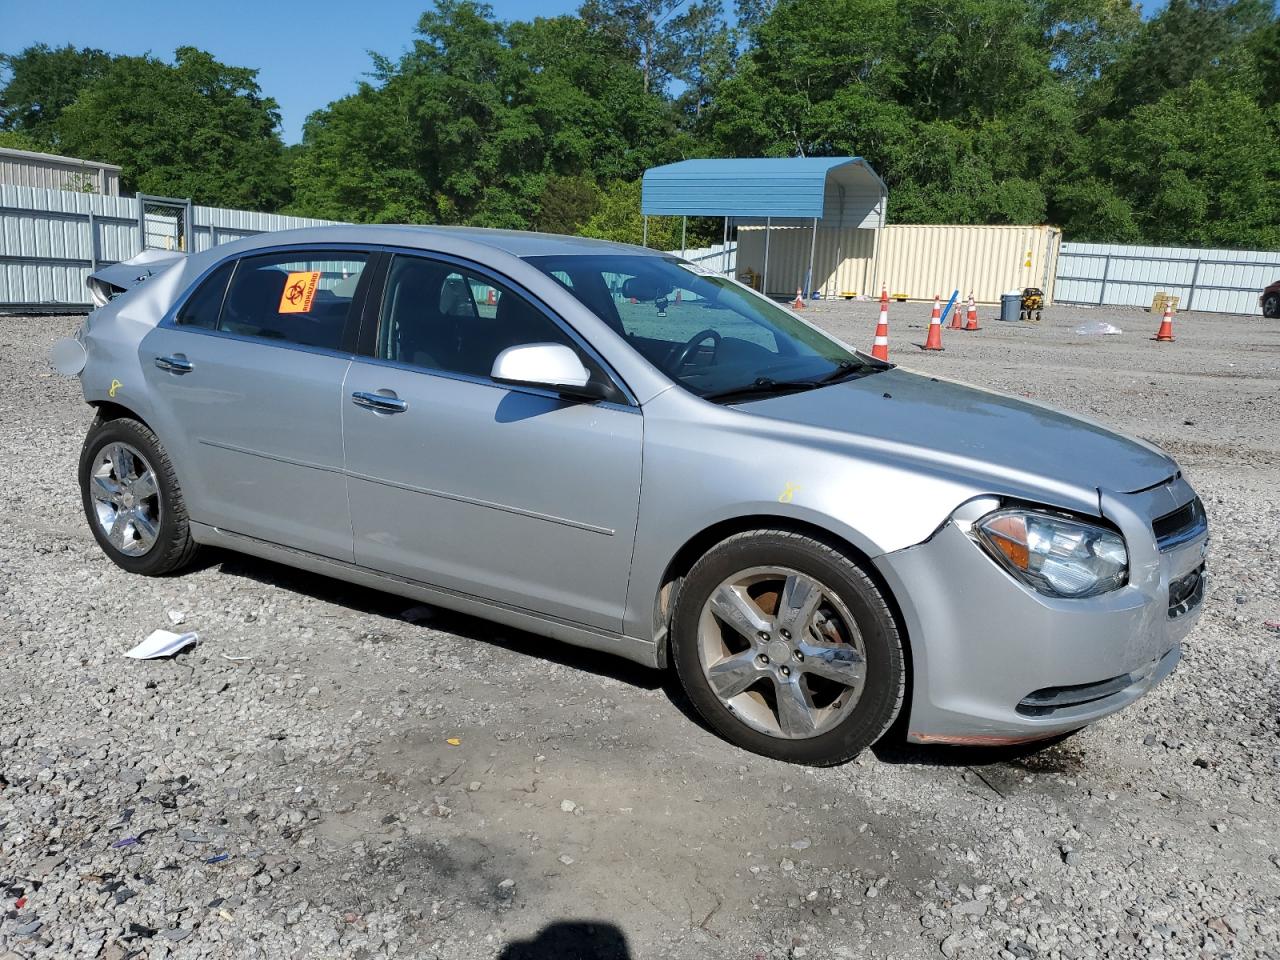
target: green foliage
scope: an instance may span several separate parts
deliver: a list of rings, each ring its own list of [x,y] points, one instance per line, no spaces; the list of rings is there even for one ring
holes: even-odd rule
[[[722,0],[586,0],[577,15],[500,23],[486,3],[438,0],[419,19],[410,50],[394,60],[374,55],[371,75],[356,90],[307,118],[302,144],[284,149],[276,134],[276,105],[260,92],[254,71],[227,66],[192,48],[179,49],[176,63],[40,45],[0,58],[0,141],[121,163],[127,187],[219,203],[357,221],[436,222],[539,229],[641,243],[640,176],[650,166],[693,156],[859,155],[868,158],[890,187],[891,222],[1058,223],[1069,239],[1280,247],[1280,23],[1274,0],[1172,0],[1146,20],[1134,0],[734,0],[731,26]],[[650,246],[679,249],[681,220],[650,217]],[[689,248],[719,240],[719,221],[689,220]]]
[[[730,155],[865,155],[890,187],[889,214],[894,222],[1060,223],[1071,239],[1280,247],[1275,226],[1280,195],[1280,133],[1275,106],[1280,97],[1280,26],[1270,0],[1174,0],[1147,22],[1124,0],[786,0],[778,0],[770,14],[752,19],[750,47],[714,95],[708,125],[719,152]]]
[[[7,130],[0,130],[0,147],[21,150],[41,152],[46,150],[46,145],[39,142],[26,134]]]
[[[52,128],[52,145],[61,153],[120,164],[123,187],[146,193],[192,198],[199,203],[264,210],[278,209],[287,194],[282,144],[276,132],[279,120],[275,101],[261,96],[254,70],[228,66],[196,48],[179,47],[172,65],[151,57],[117,57],[62,110]]]
[[[9,76],[0,93],[0,129],[22,134],[37,143],[47,145],[53,142],[55,126],[62,111],[72,104],[85,88],[104,74],[114,58],[103,51],[89,48],[77,49],[69,45],[54,49],[44,44],[36,44],[16,54],[0,54],[0,70]]]
[[[303,152],[294,171],[295,211],[313,215],[368,220],[406,220],[520,228],[551,223],[574,226],[592,216],[596,184],[638,177],[646,167],[677,157],[677,113],[669,101],[644,89],[642,73],[606,35],[574,17],[540,18],[530,22],[498,24],[485,4],[444,0],[420,19],[414,48],[397,62],[379,59],[374,83],[314,114],[306,124]]]

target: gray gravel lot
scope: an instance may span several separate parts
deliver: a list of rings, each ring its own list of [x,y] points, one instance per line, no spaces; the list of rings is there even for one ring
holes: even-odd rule
[[[33,957],[729,957],[1280,957],[1280,636],[1263,625],[1280,617],[1280,322],[1192,313],[1176,318],[1176,343],[1151,343],[1159,319],[1143,311],[1051,308],[1040,327],[985,321],[979,334],[945,332],[945,353],[922,353],[928,304],[892,306],[892,359],[910,367],[1042,399],[1155,441],[1177,456],[1204,498],[1213,526],[1211,597],[1176,674],[1136,706],[1054,746],[1016,752],[883,745],[841,769],[787,767],[732,749],[694,722],[662,675],[444,611],[416,624],[400,616],[411,603],[257,560],[217,553],[188,575],[151,581],[121,572],[96,549],[81,513],[73,467],[90,414],[73,382],[47,372],[45,350],[79,319],[0,317],[0,502],[7,530],[0,551],[0,960]],[[131,662],[121,654],[153,629],[170,626],[170,612],[201,635],[200,645],[171,661]],[[815,304],[809,315],[859,347],[870,348],[875,304]],[[1097,318],[1120,325],[1120,337],[1077,337],[1072,327]]]

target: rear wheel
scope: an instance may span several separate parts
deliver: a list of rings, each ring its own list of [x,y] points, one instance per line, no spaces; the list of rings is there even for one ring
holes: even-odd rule
[[[1263,304],[1263,313],[1265,317],[1276,319],[1280,319],[1280,293],[1270,293],[1264,297]]]
[[[156,436],[144,424],[128,418],[94,421],[83,447],[78,471],[84,510],[95,538],[108,557],[127,571],[147,575],[160,575],[174,572],[191,563],[198,547],[191,537],[186,510],[171,462]]]
[[[905,669],[901,638],[883,595],[863,570],[836,549],[814,538],[788,531],[769,530],[741,533],[717,545],[693,566],[680,589],[672,624],[673,659],[682,685],[701,716],[722,736],[745,749],[788,762],[827,765],[849,760],[884,734],[899,712],[905,692]]]

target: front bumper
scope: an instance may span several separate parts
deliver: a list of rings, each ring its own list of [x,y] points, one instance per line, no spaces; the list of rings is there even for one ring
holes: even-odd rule
[[[993,744],[1032,741],[1077,729],[1128,705],[1164,679],[1178,663],[1181,641],[1200,616],[1207,580],[1203,569],[1208,533],[1203,530],[1158,544],[1151,522],[1195,500],[1194,492],[1180,477],[1139,494],[1101,494],[1102,511],[1124,533],[1130,556],[1130,582],[1121,590],[1082,600],[1057,599],[1040,594],[1009,576],[952,520],[927,541],[880,558],[875,562],[900,604],[911,645],[913,680],[907,737],[914,742]]]

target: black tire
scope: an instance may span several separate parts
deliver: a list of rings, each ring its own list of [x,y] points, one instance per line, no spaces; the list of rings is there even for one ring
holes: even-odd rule
[[[692,567],[680,588],[671,625],[672,660],[683,689],[702,718],[725,739],[749,751],[791,763],[825,766],[847,762],[882,737],[900,713],[907,685],[903,641],[893,615],[880,589],[863,569],[834,547],[804,534],[782,530],[758,530],[735,535],[715,546]],[[785,566],[827,584],[852,615],[865,645],[866,677],[861,695],[851,712],[828,731],[805,739],[787,739],[752,728],[721,701],[706,678],[699,655],[698,627],[704,605],[719,585],[739,571],[760,566]]]
[[[1264,298],[1263,305],[1263,313],[1265,317],[1275,319],[1280,319],[1280,293],[1270,293]]]
[[[78,474],[84,511],[91,530],[100,547],[113,562],[129,572],[151,576],[159,576],[174,573],[191,564],[198,551],[198,544],[192,539],[188,516],[172,463],[159,440],[147,426],[130,418],[105,419],[98,417],[91,425],[81,451]],[[142,454],[156,476],[161,510],[155,542],[146,552],[139,555],[127,554],[116,548],[107,538],[99,524],[90,490],[90,475],[100,453],[109,443],[125,442]]]

